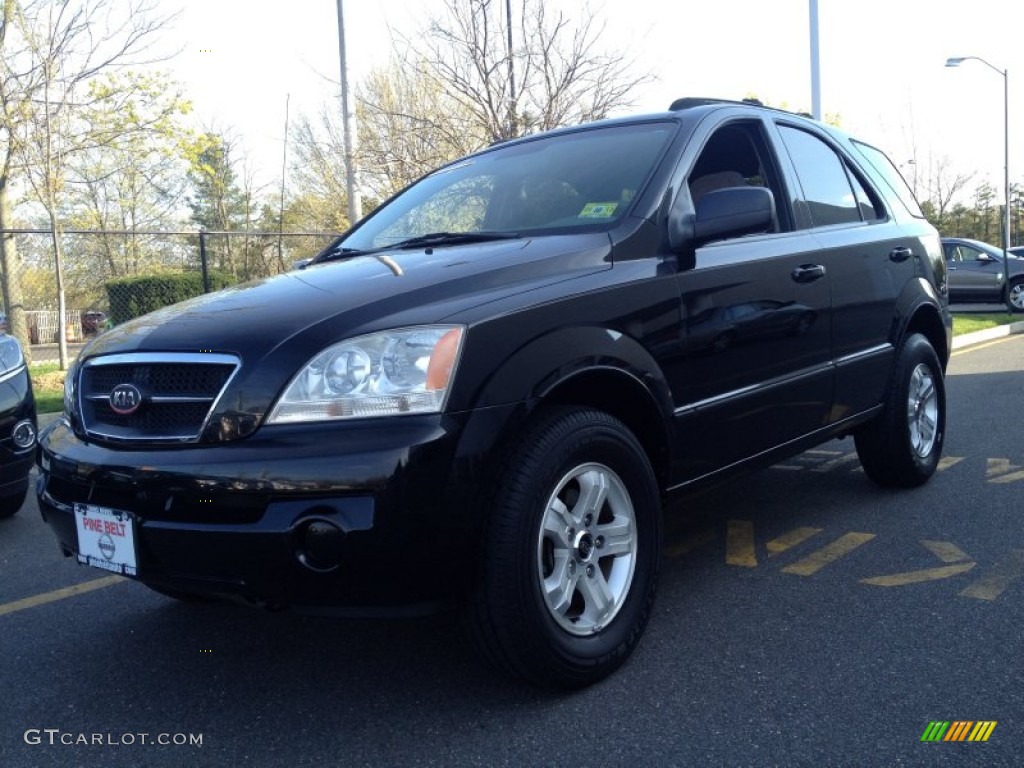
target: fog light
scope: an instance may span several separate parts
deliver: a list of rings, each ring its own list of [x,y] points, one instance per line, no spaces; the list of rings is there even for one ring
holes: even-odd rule
[[[333,523],[323,520],[311,520],[301,524],[297,530],[297,548],[296,555],[300,563],[312,570],[320,572],[328,572],[334,570],[340,566],[344,555],[345,533]]]
[[[30,420],[23,420],[16,424],[12,431],[12,440],[17,450],[24,450],[33,446],[36,439],[36,428]]]

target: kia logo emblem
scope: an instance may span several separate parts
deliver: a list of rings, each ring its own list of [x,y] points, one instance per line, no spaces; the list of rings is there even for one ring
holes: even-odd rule
[[[109,403],[112,410],[119,415],[129,415],[138,410],[142,403],[142,396],[140,392],[134,385],[128,384],[119,384],[113,388],[109,396]]]

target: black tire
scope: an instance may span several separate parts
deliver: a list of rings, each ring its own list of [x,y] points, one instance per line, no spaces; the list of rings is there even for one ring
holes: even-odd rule
[[[943,372],[936,353],[927,339],[919,334],[913,334],[906,339],[899,352],[890,381],[882,412],[855,433],[856,449],[865,472],[877,484],[887,487],[916,487],[926,482],[935,472],[943,448],[946,420]]]
[[[620,666],[638,643],[650,616],[657,582],[662,533],[662,514],[659,488],[643,448],[623,423],[604,412],[589,409],[560,407],[543,413],[518,442],[491,496],[482,550],[481,578],[467,614],[473,640],[487,659],[504,671],[544,687],[577,688],[597,682]],[[600,501],[588,506],[582,501],[591,490]]]
[[[1012,309],[1013,313],[1019,313],[1024,312],[1024,278],[1017,277],[1011,280],[1008,289],[1009,294],[1007,303]]]
[[[27,495],[28,488],[27,487],[16,494],[0,497],[0,519],[5,519],[11,517],[19,511],[23,504]]]

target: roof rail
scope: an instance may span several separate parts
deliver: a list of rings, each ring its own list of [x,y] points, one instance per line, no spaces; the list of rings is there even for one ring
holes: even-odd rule
[[[700,106],[704,106],[718,104],[740,104],[760,106],[764,106],[760,100],[753,98],[745,98],[740,101],[724,99],[695,97],[685,97],[674,100],[669,108],[669,111],[676,111]]]

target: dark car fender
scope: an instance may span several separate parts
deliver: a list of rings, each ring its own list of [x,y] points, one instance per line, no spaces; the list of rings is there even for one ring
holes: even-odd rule
[[[613,329],[596,326],[573,326],[560,328],[533,339],[510,355],[488,376],[481,381],[458,451],[461,459],[480,454],[482,441],[505,447],[492,455],[507,456],[532,415],[539,409],[552,404],[589,406],[608,412],[621,420],[630,428],[646,450],[656,474],[663,480],[668,469],[674,421],[671,395],[663,373],[652,355],[634,338]]]
[[[893,326],[892,342],[896,350],[900,349],[905,338],[914,333],[920,333],[928,338],[940,360],[944,371],[950,357],[952,338],[952,327],[949,313],[942,310],[943,302],[931,284],[925,278],[917,277],[907,282],[898,298]]]

